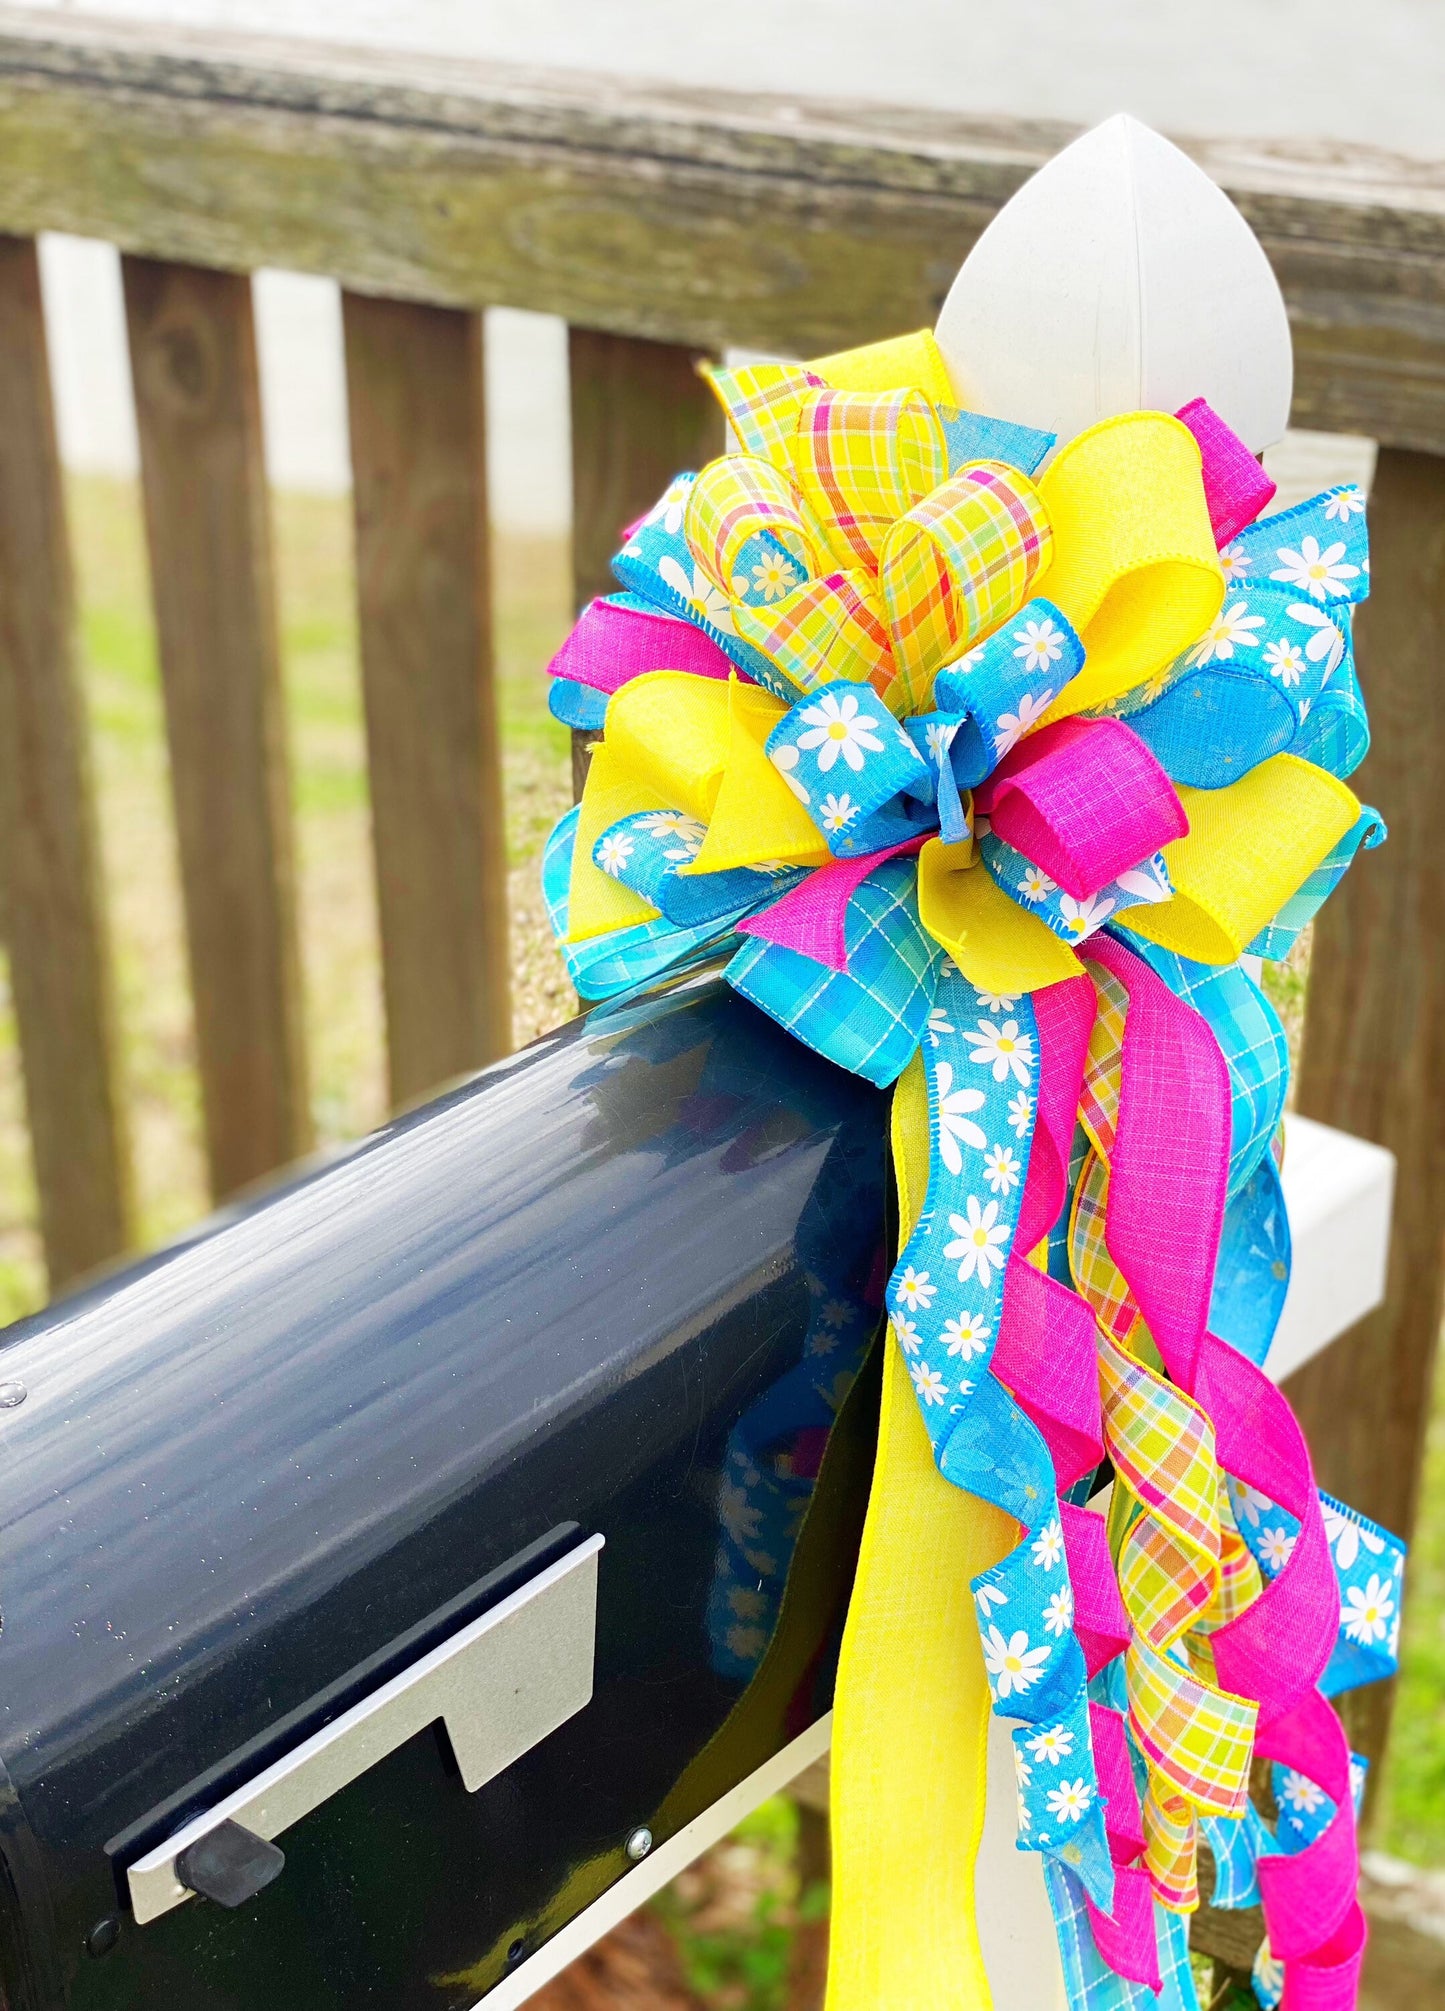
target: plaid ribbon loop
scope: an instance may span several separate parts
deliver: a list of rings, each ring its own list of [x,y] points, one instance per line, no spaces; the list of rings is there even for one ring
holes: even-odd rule
[[[549,842],[542,879],[553,924],[580,993],[599,998],[727,947],[724,977],[813,1049],[878,1085],[898,1084],[893,1138],[907,1233],[888,1288],[889,1388],[911,1386],[923,1432],[909,1449],[887,1404],[868,1532],[891,1487],[912,1489],[917,1526],[954,1529],[966,1553],[981,1672],[994,1708],[1014,1721],[1020,1845],[1044,1858],[1073,2005],[1132,2011],[1161,1986],[1192,2011],[1180,1916],[1195,1905],[1198,1824],[1215,1839],[1224,1893],[1263,1895],[1271,1947],[1257,1974],[1262,2003],[1292,1978],[1301,2000],[1347,2011],[1362,1947],[1348,1753],[1318,1685],[1330,1693],[1391,1667],[1399,1615],[1401,1546],[1317,1493],[1296,1423],[1260,1368],[1283,1300],[1290,1256],[1276,1158],[1288,1054],[1239,953],[1283,954],[1359,851],[1384,835],[1342,782],[1366,745],[1347,610],[1367,584],[1363,506],[1352,490],[1252,524],[1269,490],[1243,445],[1199,404],[1110,420],[1069,443],[960,409],[928,336],[798,365],[758,365],[710,374],[743,450],[681,478],[625,538],[616,600],[593,604],[556,663],[564,718],[606,704],[582,804]],[[730,1447],[715,1617],[718,1670],[743,1677],[765,1654],[765,1624],[737,1624],[756,1531],[767,1529],[770,1567],[754,1617],[778,1611],[805,1489],[768,1474],[755,1431]],[[839,1874],[848,1905],[869,1908],[865,1988],[839,1992],[831,2011],[911,2011],[912,1959],[881,1957],[921,1914],[888,1831],[848,1827],[887,1860],[886,1906],[854,1859]],[[940,1723],[957,1723],[953,1625],[928,1605],[929,1572],[896,1558]],[[980,1571],[924,1480],[985,1502],[1007,1535]],[[888,1639],[877,1608],[848,1622],[839,1703],[841,1780],[881,1781],[889,1769],[856,1759],[859,1717],[843,1699],[849,1643]],[[811,1444],[823,1416],[816,1376],[802,1373],[770,1404],[769,1442]],[[1311,1817],[1272,1832],[1250,1802],[1251,1759],[1275,1763],[1280,1799]],[[890,1731],[926,1775],[934,1720],[926,1700]],[[878,1571],[861,1563],[855,1603],[878,1600]],[[1108,1453],[1108,1505],[1090,1500],[1091,1478]]]

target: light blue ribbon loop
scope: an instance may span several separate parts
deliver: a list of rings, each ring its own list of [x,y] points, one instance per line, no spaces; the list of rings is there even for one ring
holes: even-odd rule
[[[1229,1201],[1225,1209],[1209,1313],[1209,1329],[1261,1367],[1265,1361],[1282,1312],[1291,1274],[1292,1250],[1290,1230],[1278,1168],[1272,1151],[1265,1151],[1246,1183]]]
[[[807,788],[806,807],[835,858],[863,857],[936,828],[935,774],[906,733],[868,685],[840,679],[800,699],[770,733],[765,747],[770,760],[791,747],[797,757],[788,770],[791,779]]]
[[[1361,763],[1370,741],[1353,662],[1351,610],[1368,590],[1368,541],[1362,493],[1350,486],[1328,490],[1290,511],[1260,520],[1242,533],[1222,556],[1227,582],[1223,605],[1211,628],[1164,673],[1119,707],[1174,781],[1201,788],[1224,788],[1276,753],[1293,752],[1344,779]]]
[[[816,1052],[884,1088],[896,1080],[916,1051],[928,1025],[944,955],[918,919],[915,866],[910,858],[887,860],[868,875],[849,900],[844,926],[848,970],[836,971],[794,950],[747,936],[723,973],[729,983]]]
[[[1049,601],[1039,598],[1029,602],[996,632],[936,675],[934,689],[935,712],[923,723],[953,727],[945,749],[960,791],[980,784],[1031,726],[1035,725],[1084,664],[1083,644],[1063,613]],[[940,766],[941,735],[928,738],[935,766]]]
[[[542,889],[550,926],[574,988],[583,1000],[600,1001],[628,992],[701,955],[731,935],[734,918],[682,930],[661,916],[588,942],[573,945],[566,940],[571,866],[580,811],[575,806],[554,827],[543,854]]]
[[[1304,928],[1308,926],[1348,869],[1359,849],[1374,849],[1386,840],[1386,827],[1378,812],[1366,805],[1351,828],[1272,920],[1248,946],[1248,952],[1274,962],[1288,957]]]
[[[1164,853],[1157,853],[1082,900],[1070,896],[1020,852],[981,823],[977,826],[981,856],[995,881],[1019,903],[1040,918],[1060,938],[1074,947],[1084,942],[1113,918],[1133,907],[1167,901],[1174,893]]]
[[[986,460],[1002,462],[1033,476],[1055,444],[1058,435],[1016,423],[946,406],[937,406],[936,410],[946,438],[949,475],[970,464]]]
[[[697,477],[693,472],[677,476],[653,510],[637,524],[611,566],[620,584],[650,607],[693,623],[758,684],[791,706],[800,694],[762,653],[735,633],[729,601],[704,575],[687,544],[683,528],[688,496]]]
[[[691,875],[680,871],[696,858],[705,836],[705,826],[682,812],[662,809],[631,813],[607,829],[593,845],[593,863],[658,909],[668,922],[684,930],[710,923],[732,925],[754,910],[778,898],[806,876],[807,868],[744,868],[717,873]]]

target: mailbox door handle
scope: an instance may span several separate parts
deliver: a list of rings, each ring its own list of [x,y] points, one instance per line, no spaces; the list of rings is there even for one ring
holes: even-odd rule
[[[154,1920],[193,1896],[176,1873],[181,1854],[227,1822],[270,1841],[432,1722],[444,1722],[467,1791],[478,1790],[586,1705],[592,1696],[596,1622],[597,1556],[604,1538],[593,1535],[385,1684],[128,1867],[128,1886],[137,1923]]]

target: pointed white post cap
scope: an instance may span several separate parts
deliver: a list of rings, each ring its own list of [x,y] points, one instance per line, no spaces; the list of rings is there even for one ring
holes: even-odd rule
[[[1217,185],[1180,150],[1137,120],[1121,113],[1081,136],[1035,174],[991,221],[962,266],[939,315],[936,334],[960,401],[969,408],[1057,433],[1061,444],[1101,418],[1138,409],[1174,411],[1201,395],[1256,453],[1275,442],[1286,430],[1292,390],[1292,349],[1284,301],[1266,256],[1243,217]]]

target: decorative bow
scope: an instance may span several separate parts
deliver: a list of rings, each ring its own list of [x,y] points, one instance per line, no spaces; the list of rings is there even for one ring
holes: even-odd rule
[[[1274,1157],[1287,1066],[1281,1031],[1239,956],[1284,954],[1360,848],[1384,833],[1343,782],[1368,745],[1347,615],[1368,584],[1362,502],[1349,488],[1256,522],[1273,486],[1207,405],[1110,419],[1050,454],[1051,437],[958,410],[933,339],[918,335],[813,364],[710,372],[743,449],[675,482],[614,562],[624,592],[589,607],[553,665],[558,715],[604,728],[580,806],[557,826],[543,866],[548,907],[579,993],[604,998],[730,941],[727,981],[809,1046],[880,1085],[895,1083],[894,1153],[904,1205],[878,1466],[837,1690],[833,2011],[924,2001],[929,1961],[979,1967],[976,1944],[946,1948],[933,1916],[958,1888],[920,1875],[877,1822],[875,1782],[890,1778],[894,1807],[940,1813],[928,1738],[902,1738],[877,1613],[904,1582],[934,1696],[909,1707],[956,1713],[961,1678],[942,1653],[953,1586],[920,1586],[916,1545],[968,1568],[993,1707],[1015,1721],[1021,1847],[1043,1852],[1074,2001],[1108,2005],[1094,1971],[1157,1989],[1194,1904],[1195,1822],[1248,1824],[1249,1761],[1257,1750],[1313,1783],[1330,1820],[1302,1849],[1258,1862],[1272,1949],[1312,2007],[1350,2004],[1362,1947],[1347,1753],[1316,1685],[1336,1654],[1342,1608],[1308,1456],[1287,1406],[1259,1368],[1281,1305],[1288,1260]],[[965,1883],[981,1811],[975,1790],[948,1776]],[[993,1509],[964,1530],[936,1476]],[[1389,1554],[1371,1612],[1398,1611],[1398,1545]],[[1106,1453],[1115,1477],[1108,1520],[1084,1504]],[[921,1414],[934,1477],[912,1442]]]

